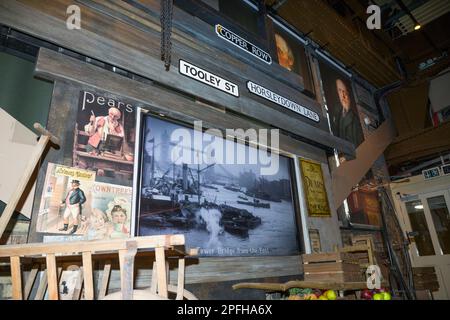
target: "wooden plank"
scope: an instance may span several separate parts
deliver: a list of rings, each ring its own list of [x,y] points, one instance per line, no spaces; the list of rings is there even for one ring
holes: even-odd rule
[[[435,274],[435,268],[433,267],[413,267],[413,273],[414,275],[431,274]]]
[[[155,249],[156,257],[157,277],[158,291],[158,295],[163,296],[161,297],[168,298],[167,277],[165,268],[165,255],[164,248],[160,247],[159,247]]]
[[[79,269],[79,273],[74,291],[73,295],[72,300],[80,300],[83,289],[84,277],[84,271],[82,265]]]
[[[47,269],[46,269],[41,272],[43,273],[41,278],[39,284],[35,298],[35,300],[43,300],[45,295],[45,292],[47,288],[48,280],[47,273]]]
[[[60,54],[41,48],[36,67],[36,72],[42,77],[49,79],[67,79],[102,90],[113,92],[122,97],[131,99],[144,104],[144,108],[150,109],[154,112],[165,114],[169,117],[190,123],[196,120],[202,120],[205,126],[224,130],[228,128],[241,128],[245,130],[252,128],[257,130],[263,128],[260,124],[228,114],[210,106],[201,104],[150,84],[146,84],[122,77],[118,75]],[[298,154],[301,149],[302,156],[322,162],[328,162],[323,150],[287,136],[280,133],[280,150],[287,153]]]
[[[51,253],[49,253],[46,257],[47,278],[48,284],[49,300],[58,300],[59,298],[58,277],[55,254]]]
[[[11,269],[12,291],[12,298],[15,300],[23,300],[22,284],[21,265],[19,256],[11,256],[10,259]]]
[[[119,250],[119,258],[121,278],[121,284],[122,300],[133,300],[134,278],[134,259],[137,251],[137,247],[135,243],[134,244],[130,242],[127,249]]]
[[[84,296],[86,300],[94,300],[94,285],[93,274],[92,257],[92,253],[89,251],[87,251],[82,253],[83,272],[84,282]]]
[[[104,298],[107,293],[109,280],[110,279],[111,269],[111,262],[109,261],[105,262],[105,263],[102,275],[100,287],[98,295],[98,299],[101,300]]]
[[[332,252],[330,253],[326,253],[306,254],[302,255],[302,259],[304,264],[306,264],[312,262],[317,262],[338,261],[342,261],[342,259],[340,253],[336,252]]]
[[[138,249],[141,248],[168,247],[176,245],[185,245],[185,239],[184,235],[163,235],[161,236],[154,236],[140,237],[125,239],[100,240],[96,241],[79,241],[59,243],[33,243],[25,245],[8,245],[0,247],[0,257],[7,257],[17,255],[25,255],[29,256],[47,254],[71,254],[90,251],[98,253],[118,250],[127,248],[127,242],[131,241],[135,241]]]
[[[24,300],[28,300],[33,286],[37,277],[38,271],[39,273],[40,266],[37,266],[33,267],[29,274],[25,285],[23,297]]]
[[[361,267],[357,264],[352,264],[341,262],[325,262],[327,263],[322,263],[306,264],[302,267],[304,267],[304,273],[327,272],[341,271],[344,272],[355,272],[359,273]]]
[[[338,282],[304,281],[290,281],[283,284],[277,283],[241,283],[233,285],[232,287],[234,290],[243,289],[257,289],[271,291],[286,291],[292,288],[311,288],[324,290],[328,289],[335,290],[361,290],[367,288],[367,282],[350,282],[342,283]],[[381,286],[387,287],[389,285],[384,281]]]
[[[47,145],[50,140],[50,136],[41,136],[38,143],[34,148],[33,152],[30,156],[27,166],[23,172],[23,175],[20,179],[17,185],[2,214],[0,217],[0,238],[1,238],[21,198],[26,187],[30,182],[33,173]]]
[[[178,274],[177,291],[176,300],[183,300],[184,291],[185,273],[185,259],[179,259],[178,262]]]
[[[153,262],[152,273],[151,277],[151,281],[150,292],[154,294],[158,293],[157,292],[157,267],[156,262],[157,261]]]

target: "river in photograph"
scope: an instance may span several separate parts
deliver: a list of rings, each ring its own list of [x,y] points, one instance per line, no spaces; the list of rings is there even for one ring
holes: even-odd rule
[[[141,222],[139,231],[140,235],[186,234],[186,248],[200,248],[200,256],[247,256],[270,255],[290,255],[298,252],[297,231],[293,203],[285,200],[278,202],[259,199],[260,204],[270,204],[270,208],[257,208],[251,205],[239,204],[238,201],[253,203],[254,198],[246,195],[239,191],[228,190],[223,186],[214,184],[209,188],[202,188],[201,204],[206,201],[220,205],[224,204],[231,207],[247,210],[256,217],[261,218],[261,224],[248,230],[248,238],[226,232],[220,224],[221,212],[217,209],[201,208],[195,213],[206,222],[206,230],[197,228],[152,227],[147,224]],[[197,195],[192,195],[189,201],[198,202]]]

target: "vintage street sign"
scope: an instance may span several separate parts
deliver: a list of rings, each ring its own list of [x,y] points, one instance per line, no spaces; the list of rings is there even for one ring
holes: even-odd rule
[[[273,92],[270,90],[255,83],[251,81],[247,81],[247,87],[250,92],[283,107],[291,110],[305,117],[318,123],[320,119],[319,115],[315,112],[286,98]]]
[[[304,192],[308,208],[308,212],[309,216],[314,217],[330,217],[331,215],[327,194],[323,177],[322,169],[320,164],[302,159],[299,159],[302,177]]]
[[[239,92],[238,85],[231,82],[209,72],[185,61],[180,59],[179,64],[179,71],[181,74],[215,88],[236,97],[239,97]]]
[[[425,180],[426,180],[441,176],[440,175],[440,171],[439,167],[434,167],[436,168],[432,168],[425,170],[422,171],[423,175]]]
[[[268,53],[239,36],[219,24],[216,24],[215,27],[216,34],[221,38],[229,42],[248,53],[270,65],[272,62],[272,58]]]

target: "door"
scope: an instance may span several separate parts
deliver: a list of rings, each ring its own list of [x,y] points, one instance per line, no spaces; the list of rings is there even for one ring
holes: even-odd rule
[[[410,254],[413,267],[435,267],[440,287],[439,291],[433,293],[434,299],[450,299],[450,217],[449,213],[450,203],[450,191],[441,191],[432,193],[420,194],[417,198],[401,203],[401,221],[405,230],[411,237]]]

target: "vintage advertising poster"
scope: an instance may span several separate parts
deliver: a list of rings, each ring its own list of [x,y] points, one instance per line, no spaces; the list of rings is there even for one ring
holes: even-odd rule
[[[42,195],[36,228],[37,232],[63,235],[68,236],[82,236],[85,240],[119,238],[129,237],[130,232],[130,219],[132,191],[131,187],[95,182],[95,172],[49,163],[44,188]]]
[[[318,229],[309,229],[309,236],[311,248],[312,253],[319,253],[322,251],[321,247],[320,234]]]
[[[75,125],[73,157],[73,166],[79,168],[95,171],[99,181],[115,183],[131,186],[133,177],[134,151],[136,131],[136,110],[131,104],[104,96],[93,91],[81,91],[77,117],[77,121]]]
[[[343,73],[325,63],[320,62],[320,70],[326,102],[330,119],[331,128],[334,135],[338,137],[346,140],[352,143],[357,147],[364,141],[364,137],[352,88],[352,81]]]
[[[305,195],[308,207],[309,216],[316,217],[330,217],[331,215],[327,194],[325,187],[321,165],[320,164],[302,159],[300,159],[300,164]]]
[[[219,162],[194,164],[188,160],[201,155],[203,146],[191,144],[189,140],[194,137],[194,129],[154,117],[146,116],[144,120],[145,128],[140,204],[139,222],[139,235],[184,234],[186,238],[186,246],[199,248],[200,256],[241,256],[288,255],[298,253],[296,214],[292,189],[292,160],[286,157],[279,156],[278,168],[271,174],[263,175],[261,171],[262,164],[234,164]],[[237,141],[222,144],[224,157],[234,150],[236,154],[246,154],[250,151],[258,152],[248,146],[241,144],[239,153]],[[184,132],[186,138],[180,148],[186,157],[179,158],[171,137],[178,132]],[[205,133],[204,142],[212,138]],[[222,138],[216,137],[217,141],[223,142]]]

